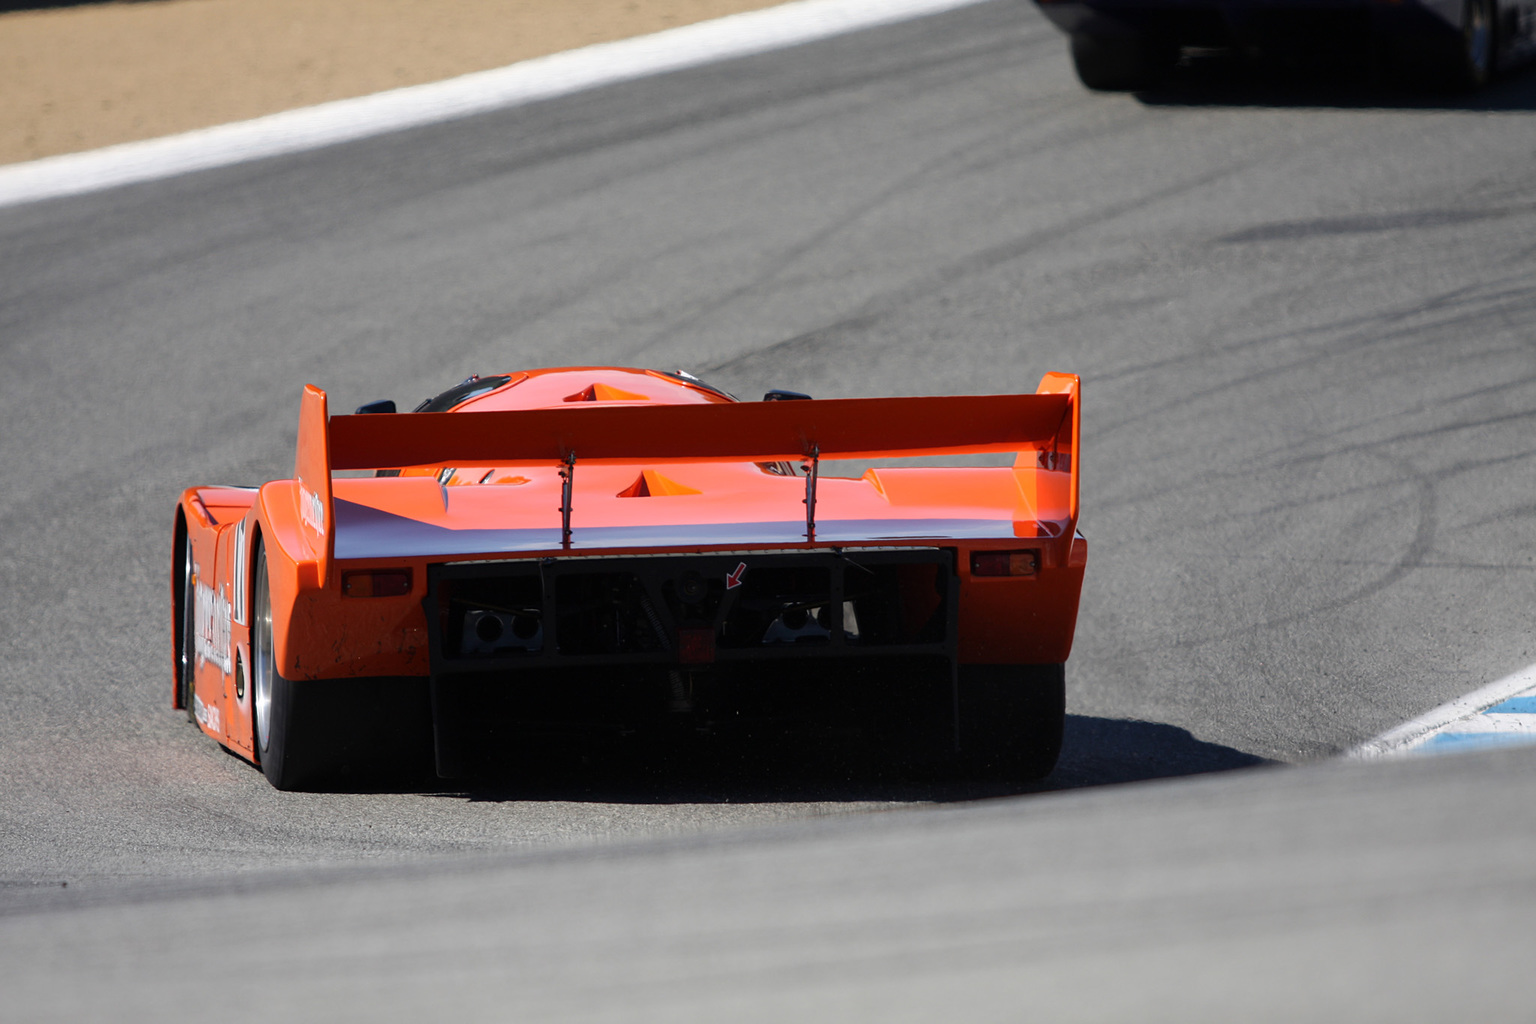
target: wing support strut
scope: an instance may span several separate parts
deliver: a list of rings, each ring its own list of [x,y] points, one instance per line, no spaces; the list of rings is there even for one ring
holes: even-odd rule
[[[813,443],[806,457],[808,461],[801,466],[806,474],[806,497],[802,500],[806,507],[806,536],[808,541],[815,542],[815,519],[816,491],[819,463],[819,446]]]
[[[562,482],[562,503],[560,509],[562,516],[562,547],[569,549],[572,541],[571,518],[573,503],[572,496],[576,455],[575,450],[568,451],[560,466],[559,472]]]

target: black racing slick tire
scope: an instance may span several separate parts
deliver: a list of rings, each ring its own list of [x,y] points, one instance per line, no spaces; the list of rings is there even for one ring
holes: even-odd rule
[[[271,785],[280,790],[300,789],[315,776],[314,744],[305,745],[304,722],[294,682],[282,676],[277,669],[269,576],[263,548],[258,544],[252,561],[258,567],[255,580],[251,639],[251,683],[255,750],[260,767]]]
[[[1054,769],[1061,749],[1065,715],[1064,665],[1056,664],[1032,666],[1008,665],[961,665],[959,671],[959,731],[961,766],[973,778],[1012,783],[1032,782],[1045,778]]]
[[[1076,73],[1084,86],[1095,91],[1131,91],[1149,88],[1157,84],[1174,64],[1177,57],[1177,49],[1143,35],[1131,33],[1100,35],[1077,32],[1070,36],[1070,51]]]
[[[176,555],[173,570],[180,595],[179,605],[177,610],[176,665],[177,699],[189,721],[195,721],[193,682],[196,661],[195,634],[195,575],[190,543],[185,525],[178,522],[176,534]]]

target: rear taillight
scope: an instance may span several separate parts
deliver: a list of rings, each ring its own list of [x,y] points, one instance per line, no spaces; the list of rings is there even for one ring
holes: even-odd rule
[[[407,595],[412,591],[412,572],[409,568],[349,571],[342,574],[342,593],[350,597],[397,597]]]
[[[1035,550],[1023,550],[1019,551],[973,551],[971,557],[971,575],[984,577],[1033,576],[1037,574],[1039,565],[1039,552]]]

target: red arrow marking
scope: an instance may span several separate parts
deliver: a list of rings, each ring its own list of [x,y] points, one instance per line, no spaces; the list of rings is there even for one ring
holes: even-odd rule
[[[741,579],[747,567],[745,563],[741,561],[738,565],[735,570],[726,576],[726,590],[733,589],[741,585]]]

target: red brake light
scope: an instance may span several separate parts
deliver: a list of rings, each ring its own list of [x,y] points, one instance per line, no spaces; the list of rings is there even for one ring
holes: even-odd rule
[[[396,597],[408,595],[412,588],[412,572],[410,568],[394,569],[349,571],[342,574],[342,593],[350,597]]]
[[[971,557],[971,572],[973,576],[993,577],[1016,576],[1033,576],[1037,574],[1039,565],[1039,552],[1035,550],[1024,550],[1020,551],[973,551]]]

